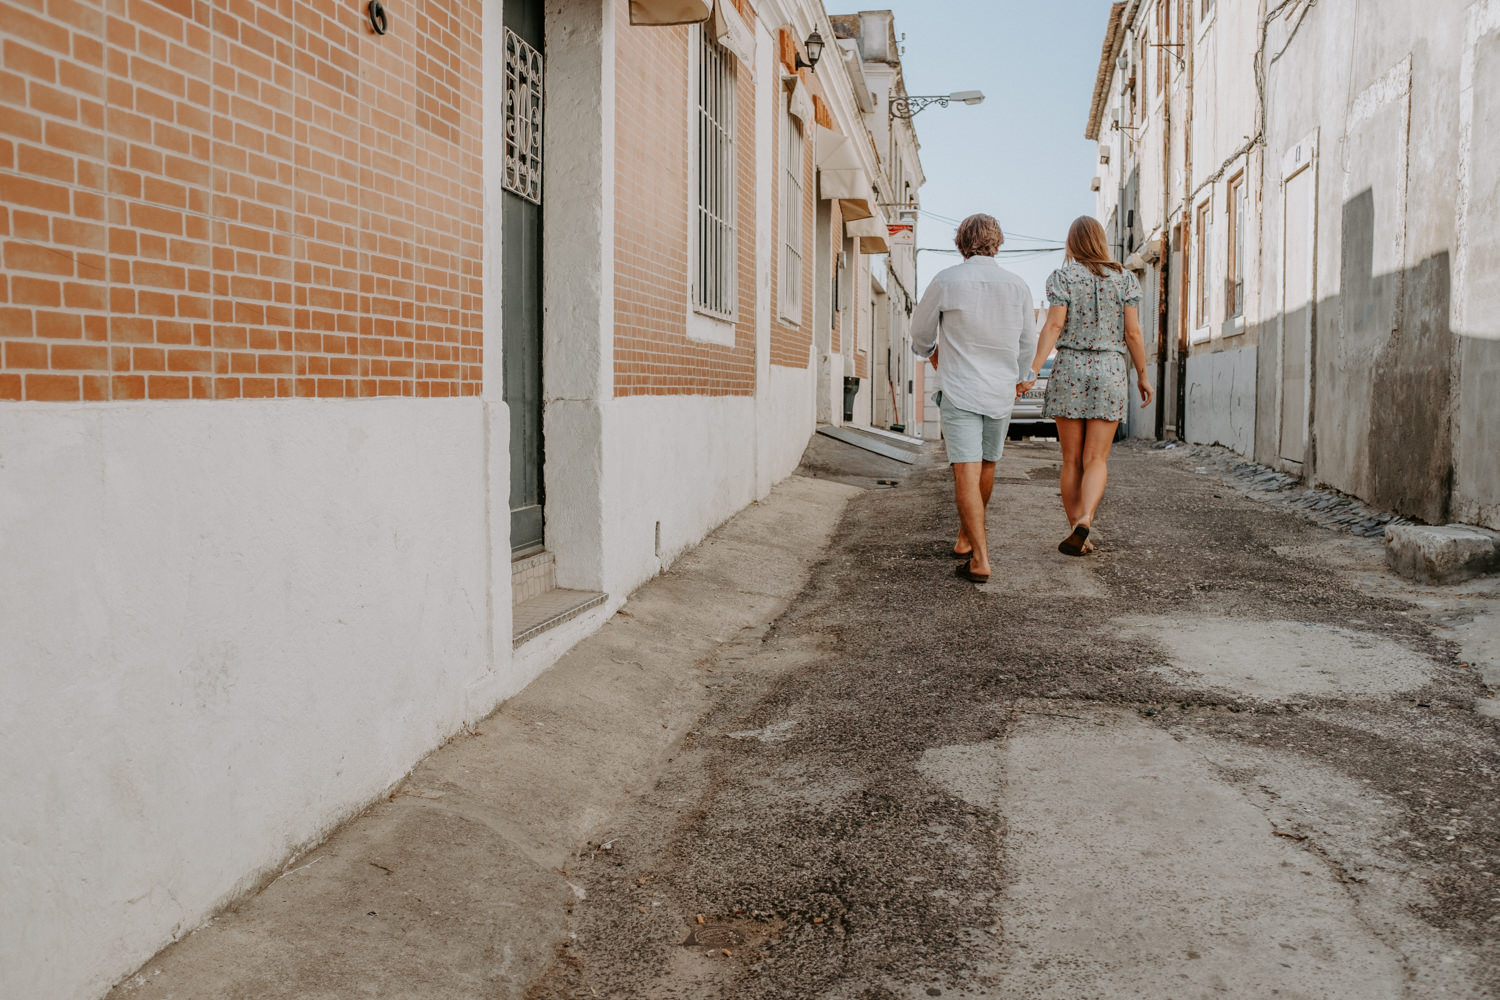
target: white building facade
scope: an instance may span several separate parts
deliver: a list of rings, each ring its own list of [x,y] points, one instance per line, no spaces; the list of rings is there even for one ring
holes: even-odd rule
[[[1131,0],[1112,7],[1087,133],[1101,142],[1099,212],[1155,297],[1157,368],[1164,387],[1157,431],[1223,446],[1421,521],[1500,524],[1500,401],[1484,388],[1500,375],[1500,338],[1483,275],[1496,259],[1486,247],[1500,203],[1486,173],[1500,125],[1483,98],[1486,68],[1500,45],[1500,7],[1485,1],[1367,7],[1345,0],[1267,4],[1236,0]]]

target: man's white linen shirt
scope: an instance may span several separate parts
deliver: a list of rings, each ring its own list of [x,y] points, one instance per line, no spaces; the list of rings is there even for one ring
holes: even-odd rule
[[[1005,418],[1011,413],[1022,370],[1034,357],[1039,334],[1030,287],[1021,277],[1000,267],[993,257],[977,255],[934,275],[914,312],[911,325],[913,353],[929,359],[940,343],[939,369],[944,398],[958,408],[993,418]]]

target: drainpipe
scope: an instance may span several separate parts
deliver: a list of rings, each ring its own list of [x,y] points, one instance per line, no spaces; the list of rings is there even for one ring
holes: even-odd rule
[[[1184,15],[1183,22],[1185,37],[1181,39],[1182,47],[1186,50],[1185,67],[1185,116],[1183,137],[1184,151],[1184,192],[1183,219],[1192,218],[1192,207],[1187,193],[1193,189],[1193,116],[1194,108],[1193,93],[1195,78],[1195,55],[1193,10],[1195,5],[1188,3],[1183,8]],[[1179,439],[1186,440],[1186,414],[1185,410],[1187,363],[1189,345],[1183,344],[1178,373],[1179,387],[1179,406],[1178,419]]]
[[[1171,134],[1171,62],[1164,59],[1161,85],[1163,90],[1162,148],[1161,165],[1162,172],[1161,235],[1158,299],[1158,329],[1159,333],[1157,438],[1163,438],[1165,429],[1165,396],[1163,392],[1166,382],[1170,319],[1169,303],[1171,264],[1170,208],[1171,188],[1170,152]],[[1179,410],[1176,421],[1179,440],[1181,436],[1180,408],[1182,403],[1182,386],[1178,378],[1176,406]]]

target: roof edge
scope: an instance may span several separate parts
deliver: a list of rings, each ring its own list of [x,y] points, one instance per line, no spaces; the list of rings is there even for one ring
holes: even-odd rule
[[[1125,33],[1122,26],[1125,0],[1119,0],[1111,6],[1084,137],[1094,141],[1098,140],[1101,121],[1108,96],[1108,87],[1114,71],[1114,63],[1122,47]]]

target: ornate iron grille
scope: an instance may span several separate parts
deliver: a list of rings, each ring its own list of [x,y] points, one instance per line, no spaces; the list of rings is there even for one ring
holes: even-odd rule
[[[504,33],[505,55],[505,87],[504,98],[505,134],[503,187],[539,205],[542,195],[543,64],[541,53],[507,28]]]

